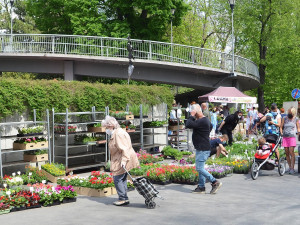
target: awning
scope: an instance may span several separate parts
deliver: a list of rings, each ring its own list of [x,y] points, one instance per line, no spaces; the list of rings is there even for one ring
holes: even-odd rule
[[[244,103],[253,104],[257,102],[257,98],[255,97],[251,97],[247,95],[246,95],[234,87],[220,87],[215,90],[207,94],[198,97],[198,100],[202,102],[211,102],[230,103]]]

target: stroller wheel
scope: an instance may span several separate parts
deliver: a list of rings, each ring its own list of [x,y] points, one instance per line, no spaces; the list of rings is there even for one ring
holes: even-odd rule
[[[278,171],[280,176],[283,176],[285,174],[286,168],[286,161],[285,157],[281,157],[279,160],[278,165]]]
[[[146,204],[148,209],[154,209],[156,207],[156,203],[154,201],[150,200],[150,202],[149,200],[147,204]]]
[[[253,162],[252,166],[251,167],[251,176],[253,180],[256,180],[257,179],[259,174],[259,169],[258,171],[259,164],[257,162]]]

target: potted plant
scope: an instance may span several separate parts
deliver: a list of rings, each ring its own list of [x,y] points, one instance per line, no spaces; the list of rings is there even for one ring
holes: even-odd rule
[[[129,125],[127,129],[127,132],[135,132],[136,126],[132,125]]]
[[[101,124],[102,123],[98,123],[94,124],[89,124],[87,125],[88,131],[88,132],[92,132],[96,133],[98,132],[100,133],[104,133],[106,129],[104,128],[106,127],[102,127]]]
[[[63,164],[52,163],[52,164],[47,163],[41,166],[43,174],[47,177],[48,180],[54,183],[57,183],[57,179],[60,178],[64,177],[66,172]]]
[[[120,111],[116,111],[114,112],[110,112],[110,114],[113,118],[114,117],[118,120],[130,120],[134,119],[134,114],[133,116],[131,112]]]
[[[66,132],[66,127],[64,126],[54,126],[54,132],[58,134],[65,134]],[[68,132],[69,134],[76,133],[76,131],[77,127],[75,126],[68,126]]]
[[[38,148],[37,141],[35,137],[31,138],[23,138],[15,140],[13,144],[13,150],[29,150],[36,149]]]
[[[48,150],[36,150],[32,151],[28,151],[24,152],[24,157],[23,155],[24,161],[29,162],[36,162],[47,161],[48,159]]]
[[[20,137],[30,136],[39,135],[43,135],[44,126],[43,128],[43,126],[35,126],[33,127],[26,128],[24,127],[25,128],[20,128],[19,127],[17,136]]]
[[[140,105],[133,104],[135,105],[131,105],[129,108],[129,111],[133,113],[132,114],[134,115],[134,118],[139,118],[141,117],[140,112]],[[142,106],[142,118],[148,118],[148,117],[147,114],[148,116],[150,106],[146,104]]]

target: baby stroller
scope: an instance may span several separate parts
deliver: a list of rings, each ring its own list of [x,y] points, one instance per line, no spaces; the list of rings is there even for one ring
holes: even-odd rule
[[[123,168],[127,173],[130,177],[133,182],[133,184],[139,193],[140,194],[145,198],[145,203],[148,209],[153,209],[156,207],[156,203],[154,201],[155,197],[157,197],[162,198],[157,194],[159,193],[148,179],[144,177],[140,177],[135,179],[133,179],[129,172],[123,166]]]
[[[286,168],[286,161],[285,157],[281,157],[278,162],[278,165],[276,165],[275,161],[270,158],[275,154],[275,151],[279,145],[280,145],[282,140],[282,136],[280,135],[277,139],[273,136],[277,137],[277,135],[269,135],[265,137],[267,142],[272,143],[272,147],[270,149],[270,153],[265,155],[261,156],[256,153],[255,156],[253,163],[251,167],[251,176],[253,180],[257,179],[259,174],[260,169],[261,170],[274,170],[275,167],[278,167],[278,171],[280,176],[283,176],[285,172]]]

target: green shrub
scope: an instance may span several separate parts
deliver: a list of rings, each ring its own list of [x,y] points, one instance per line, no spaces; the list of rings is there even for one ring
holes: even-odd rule
[[[38,80],[31,80],[7,78],[0,78],[0,119],[15,113],[23,113],[28,109],[32,115],[33,109],[37,109],[37,119],[41,120],[45,113],[45,110],[55,108],[55,112],[64,112],[68,107],[70,111],[81,111],[79,112],[90,111],[92,106],[95,106],[97,111],[104,111],[105,106],[109,106],[111,110],[123,110],[127,104],[133,105],[134,104],[138,105],[141,104],[156,105],[164,102],[171,106],[173,99],[173,95],[170,89],[163,87],[154,85],[150,86],[125,85],[115,84],[111,85],[99,83],[92,83],[76,81]]]
[[[178,151],[178,150],[171,147],[172,146],[167,146],[165,147],[164,147],[162,151],[163,155],[171,157],[173,157],[178,160],[182,158],[182,153]]]

